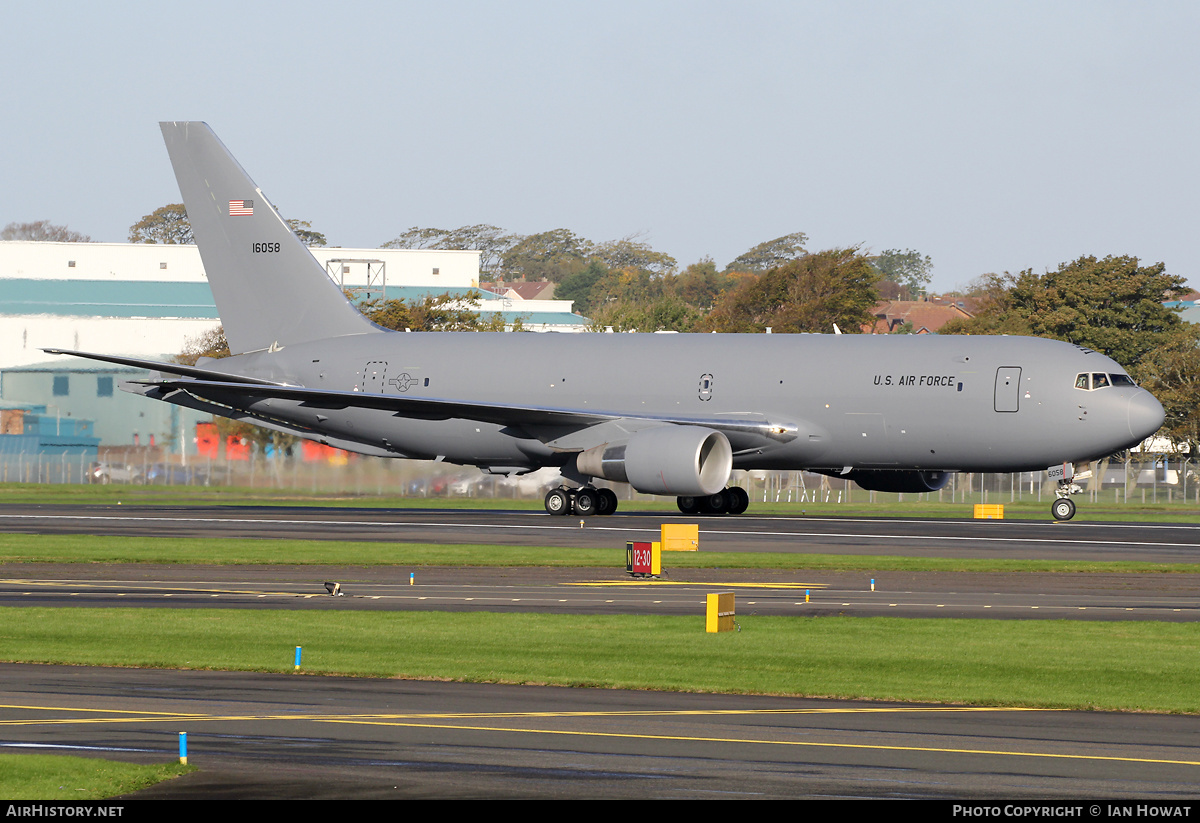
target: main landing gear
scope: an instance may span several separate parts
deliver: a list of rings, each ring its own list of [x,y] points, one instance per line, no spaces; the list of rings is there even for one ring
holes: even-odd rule
[[[712,495],[697,497],[682,496],[677,498],[678,509],[685,514],[717,515],[726,514],[743,514],[747,509],[750,501],[748,492],[739,487],[729,487]]]
[[[612,514],[617,509],[618,501],[614,492],[606,488],[585,487],[576,489],[564,487],[553,489],[547,493],[544,502],[546,511],[552,515],[568,515],[573,513],[581,516],[604,515]]]
[[[594,487],[570,488],[562,486],[547,492],[544,501],[545,509],[550,515],[563,516],[573,514],[581,516],[604,515],[612,514],[617,508],[618,502],[615,493],[611,489]],[[739,487],[729,487],[712,495],[695,497],[677,497],[677,504],[681,512],[688,514],[710,515],[741,514],[747,510],[750,501],[748,492]]]

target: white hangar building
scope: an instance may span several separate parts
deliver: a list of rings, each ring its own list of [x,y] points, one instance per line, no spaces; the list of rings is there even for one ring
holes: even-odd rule
[[[96,421],[96,433],[105,445],[192,440],[185,432],[210,416],[171,407],[163,411],[135,396],[112,390],[113,383],[147,376],[135,369],[45,354],[43,348],[59,348],[134,356],[156,360],[169,359],[220,322],[196,246],[185,245],[0,241],[0,403],[12,408],[52,407],[57,415]],[[419,299],[429,294],[478,292],[479,253],[470,251],[313,248],[314,256],[338,286],[367,298],[381,297]],[[571,301],[513,299],[481,290],[480,314],[500,313],[510,325],[519,318],[525,329],[533,331],[585,331],[587,320],[571,312]]]
[[[220,323],[197,248],[193,245],[34,242],[0,241],[0,368],[29,365],[47,360],[42,348],[63,348],[159,358],[179,353],[187,342]],[[313,255],[339,286],[372,297],[420,298],[426,295],[478,290],[479,251],[313,248]],[[526,329],[534,331],[582,331],[587,321],[571,312],[571,302],[547,300],[518,301],[482,291],[481,314],[502,313],[510,324],[520,317]]]

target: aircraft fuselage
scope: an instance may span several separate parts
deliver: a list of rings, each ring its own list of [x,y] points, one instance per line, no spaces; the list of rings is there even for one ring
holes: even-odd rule
[[[1124,369],[1107,357],[1064,342],[1019,337],[822,335],[764,335],[396,333],[335,338],[221,360],[222,369],[313,389],[520,405],[536,397],[539,405],[600,413],[761,419],[795,428],[782,438],[731,435],[736,469],[914,469],[960,471],[1016,471],[1090,460],[1133,445],[1154,432],[1157,403],[1145,390],[1129,385],[1090,390],[1075,388],[1078,374],[1124,374]],[[379,409],[330,409],[274,398],[253,403],[254,411],[402,455],[487,466],[562,465],[566,458],[528,428],[462,419],[416,420]]]

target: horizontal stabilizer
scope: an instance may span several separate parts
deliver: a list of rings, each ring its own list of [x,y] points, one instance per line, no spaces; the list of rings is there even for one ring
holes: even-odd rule
[[[286,423],[266,416],[240,411],[177,391],[169,391],[160,397],[161,390],[122,383],[121,387],[128,391],[168,402],[182,407],[229,418],[236,421],[248,423],[273,431],[307,439],[329,446],[369,456],[380,457],[407,457],[411,456],[395,448],[385,448],[374,444],[336,436],[294,423]]]
[[[126,357],[52,348],[47,348],[42,350],[48,354],[73,356],[170,374],[222,382],[248,384],[277,385],[270,381],[205,368]]]

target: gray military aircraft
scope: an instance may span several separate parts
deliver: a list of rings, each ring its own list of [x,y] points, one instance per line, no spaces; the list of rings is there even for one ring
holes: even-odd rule
[[[1163,423],[1163,407],[1112,359],[1085,348],[1052,340],[1002,336],[743,335],[394,333],[370,323],[340,291],[209,127],[201,122],[165,122],[161,128],[233,357],[186,366],[111,355],[54,349],[47,351],[151,369],[151,379],[121,385],[128,391],[368,455],[449,461],[508,476],[552,465],[577,485],[550,490],[544,504],[550,514],[610,514],[617,506],[614,492],[593,486],[595,478],[628,483],[640,492],[675,496],[683,513],[740,514],[750,503],[745,490],[727,486],[732,469],[810,470],[853,480],[866,489],[893,492],[936,492],[954,472],[1010,472],[1050,468],[1060,485],[1051,513],[1060,520],[1074,516],[1072,466],[1138,444]]]

